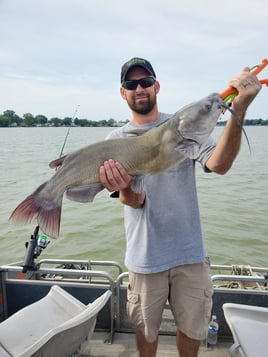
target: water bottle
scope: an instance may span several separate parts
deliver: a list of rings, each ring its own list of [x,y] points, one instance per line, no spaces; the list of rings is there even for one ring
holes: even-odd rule
[[[218,340],[218,333],[219,327],[216,316],[214,315],[212,315],[212,318],[208,325],[208,329],[207,342],[208,345],[216,345]]]

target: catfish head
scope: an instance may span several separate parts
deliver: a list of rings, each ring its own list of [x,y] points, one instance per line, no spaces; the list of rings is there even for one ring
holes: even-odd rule
[[[220,116],[222,111],[223,102],[220,97],[218,93],[213,93],[203,99],[191,104],[186,106],[180,110],[178,112],[180,119],[178,129],[183,138],[196,143],[200,146],[206,142],[209,136],[213,131]]]

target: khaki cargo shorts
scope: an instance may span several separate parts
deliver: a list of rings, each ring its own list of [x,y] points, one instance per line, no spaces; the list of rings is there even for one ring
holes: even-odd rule
[[[210,272],[210,264],[207,258],[204,263],[182,265],[163,272],[152,274],[141,274],[129,272],[129,279],[127,309],[128,315],[137,328],[143,332],[145,337],[148,342],[152,342],[156,340],[162,319],[162,314],[167,301],[169,302],[175,321],[178,330],[182,332],[192,339],[201,340],[206,339],[207,328],[211,313],[213,289]]]

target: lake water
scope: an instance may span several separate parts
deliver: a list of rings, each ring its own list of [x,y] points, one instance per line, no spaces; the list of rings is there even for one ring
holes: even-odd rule
[[[198,167],[196,172],[203,231],[209,256],[213,264],[249,264],[253,266],[267,266],[268,248],[268,147],[267,143],[268,127],[246,127],[252,149],[251,155],[244,138],[240,153],[231,170],[226,175],[206,174]],[[39,185],[51,177],[54,172],[48,167],[48,163],[59,156],[68,128],[0,128],[0,170],[1,174],[0,201],[0,264],[22,261],[25,253],[25,243],[33,232],[36,225],[35,222],[24,226],[14,225],[8,222],[8,218],[15,207]],[[93,203],[82,204],[64,199],[63,204],[60,238],[53,240],[42,254],[42,258],[93,259],[115,260],[122,264],[124,260],[125,244],[123,221],[123,208],[117,199],[111,199],[106,190],[97,195]],[[111,128],[71,128],[65,149],[65,153],[105,138]],[[223,127],[217,127],[212,135],[216,138],[223,132]]]

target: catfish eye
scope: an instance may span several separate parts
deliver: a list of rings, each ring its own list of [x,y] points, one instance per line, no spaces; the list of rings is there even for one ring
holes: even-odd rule
[[[208,103],[205,105],[206,111],[210,111],[212,107],[213,106],[209,103]]]
[[[205,114],[210,112],[212,108],[212,106],[211,102],[206,102],[203,106],[201,111]]]

